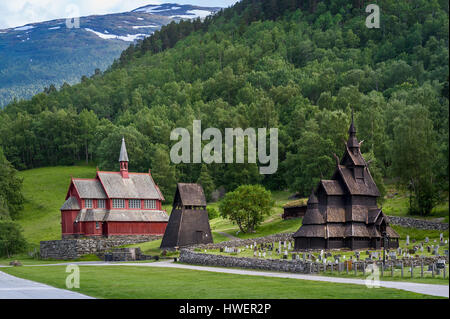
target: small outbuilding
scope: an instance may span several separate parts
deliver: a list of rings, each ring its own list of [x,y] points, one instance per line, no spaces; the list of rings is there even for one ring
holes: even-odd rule
[[[286,203],[283,207],[284,211],[282,215],[282,219],[287,220],[287,219],[300,218],[304,216],[306,212],[307,208],[307,200],[306,198],[302,198]]]
[[[174,198],[172,211],[170,216],[169,221],[162,240],[161,248],[170,248],[180,247],[198,244],[205,244],[213,242],[206,206],[206,200],[202,186],[194,183],[178,183]]]

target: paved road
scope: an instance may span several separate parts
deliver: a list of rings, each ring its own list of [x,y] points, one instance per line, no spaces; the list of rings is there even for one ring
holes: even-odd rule
[[[0,271],[0,299],[93,299],[93,298],[76,292],[52,287],[47,285],[23,279],[10,275]]]
[[[95,262],[87,262],[63,263],[66,264],[78,264],[88,266],[132,266],[155,267],[171,268],[186,269],[243,275],[260,276],[280,278],[287,278],[304,280],[308,280],[328,282],[350,284],[366,285],[365,279],[359,279],[332,277],[313,275],[289,273],[237,269],[191,265],[175,263],[172,261],[159,261],[161,262],[143,263],[117,263]],[[444,297],[449,297],[449,285],[426,284],[409,282],[391,281],[380,281],[380,285],[381,287],[398,289],[435,296]],[[53,266],[64,265],[62,264],[48,264],[46,265],[30,265],[24,267],[47,266]]]

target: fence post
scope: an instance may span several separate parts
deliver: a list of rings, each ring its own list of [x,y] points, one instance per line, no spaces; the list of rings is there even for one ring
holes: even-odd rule
[[[365,278],[365,271],[366,265],[365,267],[365,262],[363,262],[363,275]]]
[[[444,263],[443,276],[444,280],[446,276],[446,267]]]
[[[348,276],[349,270],[349,264],[347,260],[346,265],[346,270]]]
[[[356,263],[354,264],[355,268],[354,266],[355,276],[357,276],[357,265],[359,264]]]
[[[421,260],[421,278],[425,277],[424,276],[423,264],[423,260]]]
[[[413,278],[414,264],[412,261],[410,266],[412,267],[410,268],[411,274],[411,278]]]
[[[395,263],[391,262],[391,277],[394,277],[394,264]]]
[[[404,264],[402,260],[401,267],[401,278],[403,278],[404,272]]]
[[[384,275],[384,263],[382,260],[381,265],[381,277],[385,276]]]
[[[433,279],[435,274],[434,273],[435,268],[435,264],[433,262],[432,267],[432,277]]]
[[[331,263],[331,274],[333,274],[333,263]]]

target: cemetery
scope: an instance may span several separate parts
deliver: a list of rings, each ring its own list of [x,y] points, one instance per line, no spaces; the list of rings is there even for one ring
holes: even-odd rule
[[[427,237],[421,242],[407,236],[405,240],[400,240],[400,247],[393,249],[362,249],[356,250],[344,249],[296,250],[292,238],[287,234],[281,237],[272,236],[261,238],[224,242],[214,244],[198,245],[183,249],[180,253],[180,261],[186,263],[227,267],[247,268],[337,276],[366,277],[373,271],[377,270],[380,276],[388,280],[414,280],[441,279],[448,280],[448,241],[441,232],[440,238],[431,240]]]

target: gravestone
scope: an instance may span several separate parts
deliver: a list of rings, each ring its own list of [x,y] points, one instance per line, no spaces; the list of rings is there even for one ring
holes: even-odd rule
[[[425,243],[428,243],[429,242],[429,238],[427,236],[425,239]]]
[[[433,252],[431,253],[434,255],[439,255],[438,251],[439,247],[437,244],[434,248]]]
[[[443,243],[444,240],[443,233],[440,233],[440,243]]]
[[[430,246],[427,246],[427,252],[430,253],[431,251],[431,250]]]
[[[410,244],[410,240],[409,235],[407,235],[406,240],[406,245],[408,246]]]
[[[303,253],[303,262],[306,262],[306,253]]]

